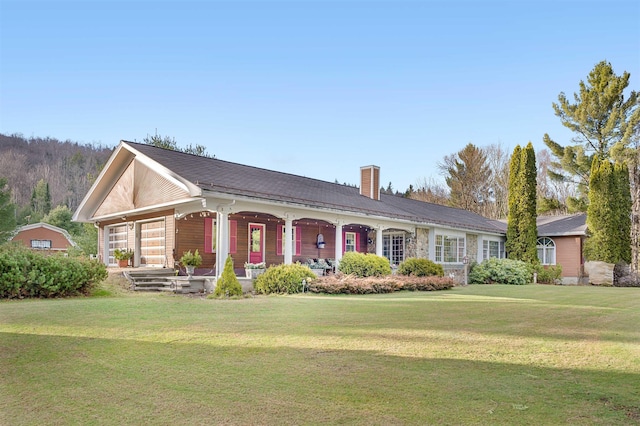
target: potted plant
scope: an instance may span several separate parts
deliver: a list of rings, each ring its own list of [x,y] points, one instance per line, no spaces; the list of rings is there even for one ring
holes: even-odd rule
[[[131,250],[127,250],[115,249],[114,254],[115,259],[118,261],[118,266],[121,267],[125,267],[129,266],[130,261],[133,257],[135,253]]]
[[[246,262],[244,265],[245,270],[245,274],[247,278],[253,279],[265,272],[266,268],[266,263],[264,262],[254,263]]]
[[[190,251],[184,252],[182,257],[180,258],[180,262],[185,268],[190,278],[194,274],[195,268],[199,267],[202,263],[202,258],[197,249],[193,253]]]

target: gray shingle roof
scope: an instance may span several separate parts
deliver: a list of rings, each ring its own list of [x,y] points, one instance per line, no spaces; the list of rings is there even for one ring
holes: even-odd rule
[[[586,235],[586,213],[578,213],[580,214],[552,216],[539,216],[537,220],[538,236],[557,236],[580,235]]]
[[[143,144],[123,141],[136,150],[187,180],[206,190],[241,196],[292,203],[309,207],[326,208],[424,223],[431,223],[480,231],[504,233],[504,225],[468,211],[381,193],[381,200],[377,201],[359,194],[358,188],[290,174],[225,161],[213,158],[202,157]]]

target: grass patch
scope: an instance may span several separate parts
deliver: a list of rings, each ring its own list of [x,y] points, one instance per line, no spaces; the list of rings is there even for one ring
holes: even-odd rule
[[[640,422],[640,290],[631,288],[493,285],[460,287],[448,291],[354,296],[301,295],[224,300],[202,299],[163,294],[115,294],[111,297],[0,302],[0,424],[293,424],[324,423],[371,424],[631,424]]]

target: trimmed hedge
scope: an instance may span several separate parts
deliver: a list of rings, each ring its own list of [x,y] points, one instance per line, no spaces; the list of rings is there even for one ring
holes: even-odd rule
[[[308,266],[298,264],[271,266],[263,273],[257,277],[254,283],[254,288],[257,293],[268,294],[274,293],[285,294],[299,293],[303,291],[303,280],[308,283],[314,280],[316,276]]]
[[[96,260],[91,260],[79,257],[68,257],[58,254],[45,254],[33,251],[18,245],[8,244],[0,248],[0,298],[42,298],[65,297],[89,293],[93,286],[107,277],[107,273],[105,265]]]
[[[391,267],[387,258],[371,254],[366,254],[355,252],[346,252],[339,263],[339,271],[348,275],[354,275],[361,278],[366,277],[392,275]]]
[[[442,265],[436,263],[424,258],[408,258],[399,265],[397,272],[401,275],[422,277],[427,276],[444,276],[444,271]]]
[[[410,291],[427,291],[446,290],[452,288],[455,284],[453,279],[449,278],[432,276],[428,277],[405,276],[393,275],[378,277],[358,278],[352,275],[337,274],[332,276],[322,277],[312,282],[308,285],[308,291],[315,293],[338,294],[373,294],[388,293],[405,290]]]
[[[508,259],[489,258],[485,260],[481,263],[473,265],[468,278],[470,284],[500,284],[523,285],[532,283],[533,279],[533,266],[523,261]]]

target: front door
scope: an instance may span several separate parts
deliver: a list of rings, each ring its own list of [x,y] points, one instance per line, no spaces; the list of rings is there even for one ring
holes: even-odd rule
[[[249,263],[259,263],[264,261],[264,243],[265,225],[261,224],[249,223]]]

